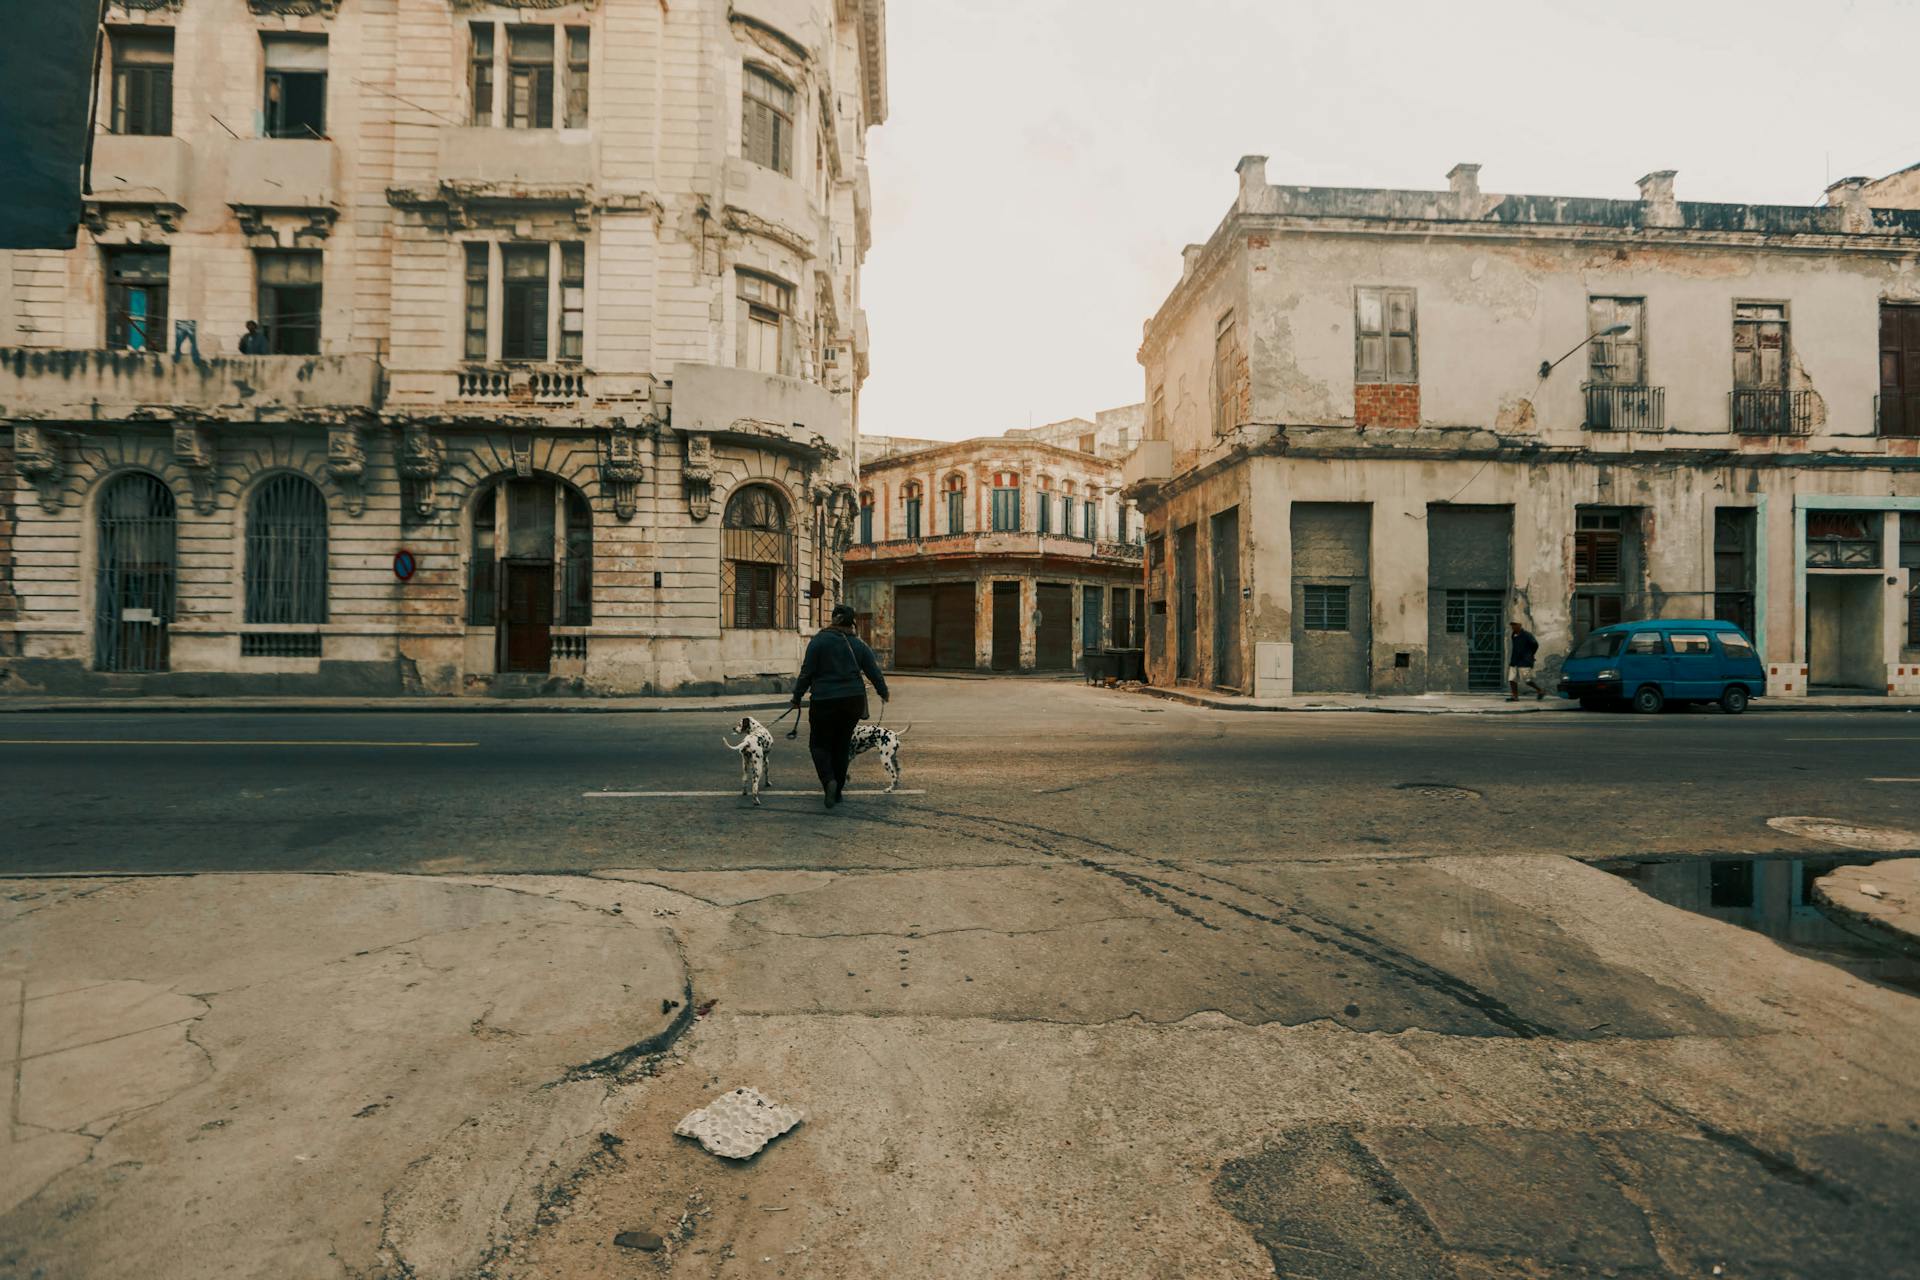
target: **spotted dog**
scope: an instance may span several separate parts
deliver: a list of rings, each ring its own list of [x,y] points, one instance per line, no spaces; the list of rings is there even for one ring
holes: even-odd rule
[[[729,749],[739,753],[742,766],[742,795],[751,795],[756,806],[760,804],[760,792],[763,787],[770,789],[770,757],[774,742],[770,731],[756,719],[750,716],[743,716],[736,730],[743,736],[738,744],[722,738]]]
[[[878,750],[881,763],[889,778],[889,783],[885,790],[890,793],[895,790],[900,779],[899,754],[901,740],[912,726],[897,732],[876,724],[862,724],[856,728],[850,745],[853,758],[869,750]]]

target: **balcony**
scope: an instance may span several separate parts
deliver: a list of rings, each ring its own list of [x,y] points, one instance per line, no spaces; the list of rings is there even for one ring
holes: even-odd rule
[[[439,179],[443,184],[494,189],[504,196],[517,192],[591,187],[597,163],[593,134],[586,130],[528,130],[485,127],[447,127],[440,131]]]
[[[1138,445],[1122,462],[1122,491],[1131,489],[1137,486],[1158,484],[1172,478],[1173,470],[1172,442],[1163,440],[1148,440]]]
[[[1730,394],[1730,430],[1736,434],[1753,435],[1804,435],[1811,434],[1817,393],[1809,390],[1789,390],[1781,388],[1736,388]]]
[[[151,206],[179,211],[185,207],[190,179],[191,149],[183,139],[170,136],[141,136],[100,133],[95,135],[89,202],[114,206]]]
[[[1665,430],[1663,387],[1640,385],[1588,383],[1582,387],[1585,404],[1584,426],[1587,430],[1621,432],[1660,432]]]
[[[302,210],[333,209],[336,199],[336,145],[329,139],[240,139],[227,150],[227,203],[240,208]]]
[[[852,463],[851,428],[845,408],[829,390],[804,380],[723,366],[683,363],[676,365],[672,380],[672,426],[679,431],[789,448],[794,451],[818,455],[828,453]]]
[[[207,420],[246,423],[286,421],[376,411],[384,399],[380,364],[370,356],[288,356],[192,358],[124,351],[0,349],[0,405],[9,420],[76,424],[138,420],[166,420],[186,416]]]
[[[848,562],[887,563],[917,559],[1028,558],[1063,559],[1137,566],[1143,562],[1144,548],[1138,544],[1088,540],[1025,530],[970,532],[853,545],[847,552]]]
[[[590,398],[589,375],[580,366],[556,365],[531,367],[509,366],[471,366],[458,372],[455,381],[455,399],[461,401],[480,401],[507,404],[568,404]]]

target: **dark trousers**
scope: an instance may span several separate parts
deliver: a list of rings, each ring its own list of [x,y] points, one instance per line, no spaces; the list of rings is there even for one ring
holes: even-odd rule
[[[823,789],[835,782],[844,785],[850,765],[852,737],[861,719],[866,700],[864,696],[811,701],[809,712],[809,751]]]

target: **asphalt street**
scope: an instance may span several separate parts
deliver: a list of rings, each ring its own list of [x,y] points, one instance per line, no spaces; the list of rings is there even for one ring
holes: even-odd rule
[[[171,931],[138,926],[141,895],[186,884],[204,905],[175,924],[179,938],[228,937],[271,890],[255,875],[115,880],[113,872],[427,872],[441,886],[550,899],[592,925],[669,930],[699,1014],[672,1047],[612,1082],[597,1145],[541,1192],[563,1196],[489,1257],[500,1280],[628,1280],[635,1267],[610,1240],[639,1226],[665,1236],[676,1274],[837,1276],[1070,1277],[1917,1276],[1920,1256],[1920,1003],[1900,982],[1661,899],[1672,868],[1703,897],[1714,855],[1781,855],[1747,882],[1762,899],[1797,862],[1846,852],[1767,825],[1789,815],[1912,831],[1920,807],[1920,718],[1891,713],[1410,715],[1220,712],[1059,681],[899,679],[887,723],[907,729],[902,790],[822,810],[801,743],[777,735],[771,794],[743,799],[727,714],[8,714],[0,717],[0,870],[103,880],[12,880],[5,905],[28,985],[50,937],[86,961],[87,975],[207,993],[195,980],[141,962]],[[170,1222],[204,1148],[147,1146],[138,1179],[121,1164],[87,1162],[0,1222],[21,1273],[60,1279],[123,1271],[126,1220]],[[554,966],[489,952],[461,964],[415,964],[395,942],[390,983],[361,978],[341,1018],[397,1018],[422,981],[458,972],[488,1004],[468,1033],[492,1044],[491,1010],[540,1002],[521,988]],[[738,1083],[805,1107],[807,1122],[753,1161],[723,1167],[672,1130],[680,1117]],[[380,1276],[480,1273],[427,1263],[444,1233],[429,1213],[418,1238],[383,1227]],[[340,952],[357,919],[321,912],[292,926]],[[238,1027],[211,1069],[244,1069],[257,1031]],[[281,1247],[252,1221],[230,1224],[232,1249]],[[1657,858],[1637,881],[1582,863]],[[177,1129],[199,1138],[198,1091],[185,1090]],[[440,1148],[396,1145],[383,1154],[411,1169]],[[861,758],[853,787],[883,786],[878,761]],[[235,1112],[235,1131],[278,1114],[265,1105]],[[307,998],[265,985],[260,1007]]]
[[[901,679],[887,721],[907,731],[902,795],[857,797],[830,815],[821,810],[802,738],[776,737],[771,792],[758,808],[738,796],[738,759],[721,743],[732,718],[719,714],[11,714],[0,718],[0,867],[12,872],[271,870],[570,872],[640,865],[688,870],[953,866],[1032,860],[1048,845],[1178,860],[1248,861],[1553,851],[1584,859],[1654,853],[1795,851],[1806,846],[1767,827],[1767,817],[1806,814],[1895,827],[1913,821],[1920,801],[1920,779],[1920,715],[1859,714],[1418,716],[1215,712],[1067,682]],[[856,761],[853,787],[884,786],[877,759]],[[718,793],[656,796],[602,792]]]

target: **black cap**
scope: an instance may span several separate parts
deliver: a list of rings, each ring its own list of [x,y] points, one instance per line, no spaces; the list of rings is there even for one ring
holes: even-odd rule
[[[856,612],[850,604],[840,603],[834,606],[831,613],[831,621],[833,625],[853,625],[856,620]]]

